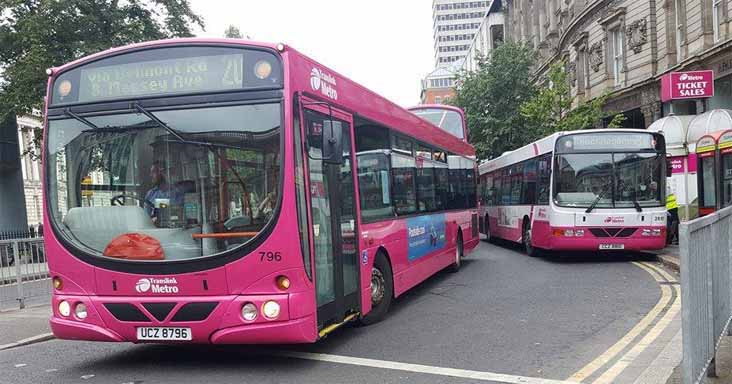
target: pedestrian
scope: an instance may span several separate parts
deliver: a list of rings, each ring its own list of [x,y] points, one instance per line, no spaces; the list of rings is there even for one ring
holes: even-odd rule
[[[669,186],[667,186],[667,196],[666,200],[667,216],[667,244],[678,244],[678,225],[679,221],[678,212],[678,205],[677,200],[675,195]]]

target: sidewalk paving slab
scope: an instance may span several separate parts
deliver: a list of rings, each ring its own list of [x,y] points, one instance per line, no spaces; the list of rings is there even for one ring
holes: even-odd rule
[[[716,369],[717,377],[709,377],[705,378],[705,384],[727,384],[732,383],[732,336],[723,336],[716,356]],[[669,379],[666,384],[683,384],[682,367],[678,365]]]
[[[42,306],[32,307],[21,310],[4,311],[0,313],[0,350],[10,347],[21,341],[39,341],[34,338],[40,335],[47,335],[38,339],[46,340],[50,332],[49,319],[51,315],[51,308],[48,304]]]

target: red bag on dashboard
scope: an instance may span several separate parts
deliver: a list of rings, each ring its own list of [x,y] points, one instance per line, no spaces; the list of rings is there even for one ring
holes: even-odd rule
[[[104,256],[133,260],[162,260],[165,258],[164,253],[159,241],[153,237],[144,234],[136,233],[127,233],[114,238],[107,246],[104,251]]]

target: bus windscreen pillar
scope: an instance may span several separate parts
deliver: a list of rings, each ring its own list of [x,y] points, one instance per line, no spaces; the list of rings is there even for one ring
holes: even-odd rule
[[[16,119],[14,115],[0,122],[0,238],[9,233],[28,230],[27,221],[21,162],[21,156],[18,143],[18,132]]]

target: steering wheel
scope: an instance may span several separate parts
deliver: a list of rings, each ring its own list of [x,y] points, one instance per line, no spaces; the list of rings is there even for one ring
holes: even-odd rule
[[[117,206],[117,205],[121,206],[125,205],[123,199],[128,198],[132,199],[137,200],[142,203],[142,207],[144,208],[145,204],[154,205],[149,200],[139,197],[135,195],[127,194],[121,194],[115,196],[110,199],[110,202],[112,206]]]

